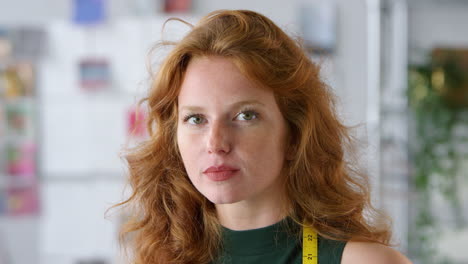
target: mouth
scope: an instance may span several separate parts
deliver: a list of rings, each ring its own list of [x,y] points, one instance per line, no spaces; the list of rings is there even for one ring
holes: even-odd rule
[[[207,169],[203,172],[207,177],[213,181],[219,182],[220,181],[225,181],[232,178],[233,177],[239,172],[239,169],[226,165],[223,165],[219,166],[212,166]]]
[[[240,170],[227,170],[223,171],[209,172],[204,173],[207,177],[213,181],[219,182],[220,181],[225,181],[230,179],[236,175],[239,171]]]

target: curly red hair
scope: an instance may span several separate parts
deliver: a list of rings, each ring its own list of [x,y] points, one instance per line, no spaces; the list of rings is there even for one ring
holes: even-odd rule
[[[189,62],[194,58],[204,56],[220,56],[230,59],[249,79],[273,91],[277,102],[289,126],[291,145],[294,149],[293,158],[285,164],[285,181],[289,206],[287,215],[300,225],[313,226],[321,236],[337,240],[357,240],[388,244],[390,237],[388,225],[379,223],[380,213],[370,205],[368,179],[345,154],[355,153],[351,147],[353,140],[348,127],[344,126],[337,116],[333,94],[319,76],[320,67],[310,60],[300,41],[292,39],[269,19],[255,12],[242,10],[219,10],[211,13],[202,19],[172,50],[163,62],[152,83],[148,96],[142,101],[147,103],[149,115],[148,119],[149,139],[130,151],[127,156],[132,194],[129,199],[117,205],[131,208],[130,218],[121,230],[121,239],[128,238],[135,264],[161,263],[208,263],[217,257],[221,245],[221,227],[217,218],[214,205],[198,192],[188,178],[176,143],[177,115],[177,97]]]

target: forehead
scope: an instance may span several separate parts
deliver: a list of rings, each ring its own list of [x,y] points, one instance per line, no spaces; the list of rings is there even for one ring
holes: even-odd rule
[[[189,104],[200,105],[221,104],[225,105],[243,100],[256,100],[266,104],[274,102],[274,96],[271,90],[261,87],[244,76],[233,62],[227,58],[211,56],[207,57],[195,58],[189,63],[181,88],[178,99],[179,105]]]

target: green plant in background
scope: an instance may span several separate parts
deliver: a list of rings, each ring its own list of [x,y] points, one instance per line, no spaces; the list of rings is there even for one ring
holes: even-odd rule
[[[431,197],[434,192],[439,192],[445,197],[452,210],[456,227],[460,228],[465,225],[459,192],[457,174],[460,170],[461,164],[466,158],[466,154],[459,151],[456,145],[468,143],[468,138],[457,136],[455,130],[458,126],[468,123],[466,118],[468,102],[468,57],[458,56],[460,52],[448,50],[435,50],[432,54],[431,61],[425,65],[413,66],[409,69],[408,97],[414,120],[413,129],[414,133],[411,152],[414,166],[412,182],[417,194],[416,203],[418,213],[412,231],[410,235],[412,250],[423,263],[441,263],[442,259],[436,260],[437,256],[434,242],[441,231],[435,218],[431,202]],[[468,53],[463,51],[462,54]]]

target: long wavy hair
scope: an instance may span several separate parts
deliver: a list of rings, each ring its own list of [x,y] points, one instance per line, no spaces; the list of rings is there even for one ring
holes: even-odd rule
[[[171,43],[174,47],[154,75],[148,95],[142,100],[148,108],[148,117],[147,121],[149,137],[145,142],[129,150],[125,156],[129,170],[129,181],[132,191],[129,198],[115,206],[127,208],[129,217],[120,232],[121,242],[131,249],[133,263],[139,264],[158,263],[208,263],[216,258],[222,245],[220,224],[216,216],[215,206],[192,185],[185,170],[176,142],[177,116],[177,98],[188,65],[192,59],[205,56],[221,56],[230,60],[251,80],[273,91],[278,105],[289,127],[293,157],[285,163],[284,178],[289,208],[286,214],[299,225],[313,227],[321,236],[331,239],[346,241],[352,240],[382,243],[388,245],[391,234],[387,222],[381,222],[380,212],[371,206],[367,175],[357,168],[354,159],[353,138],[349,128],[340,121],[335,110],[335,98],[329,88],[319,77],[320,67],[310,60],[301,41],[290,37],[268,18],[255,12],[243,10],[221,10],[210,13],[203,18],[177,43]]]

